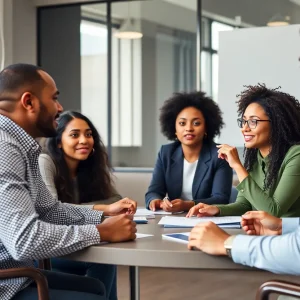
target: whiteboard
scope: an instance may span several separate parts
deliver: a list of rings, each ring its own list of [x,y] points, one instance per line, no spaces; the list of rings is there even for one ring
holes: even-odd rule
[[[238,147],[242,147],[244,141],[236,122],[237,116],[237,95],[244,89],[243,85],[253,85],[259,83],[265,83],[267,87],[274,88],[281,86],[281,90],[295,96],[299,101],[300,97],[300,25],[292,25],[281,27],[270,27],[239,29],[231,31],[220,32],[219,60],[218,97],[218,103],[223,113],[224,122],[226,126],[222,130],[219,142],[229,144]]]

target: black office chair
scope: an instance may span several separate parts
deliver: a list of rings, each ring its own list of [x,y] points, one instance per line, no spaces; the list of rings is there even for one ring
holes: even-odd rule
[[[270,295],[273,293],[275,293],[279,295],[283,295],[295,297],[300,299],[300,286],[299,284],[291,283],[285,281],[275,280],[271,280],[273,281],[268,281],[262,284],[259,288],[256,295],[256,300],[268,300]]]

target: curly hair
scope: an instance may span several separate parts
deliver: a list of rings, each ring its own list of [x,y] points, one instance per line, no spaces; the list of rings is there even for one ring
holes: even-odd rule
[[[75,118],[84,120],[92,131],[92,135],[94,140],[94,154],[90,155],[86,160],[79,162],[77,173],[77,179],[79,191],[79,198],[81,203],[110,198],[113,193],[113,188],[110,174],[111,168],[105,147],[98,132],[90,120],[79,112],[67,111],[59,117],[57,129],[57,136],[47,139],[47,151],[53,160],[56,166],[57,172],[55,179],[55,183],[58,194],[58,199],[63,202],[74,203],[74,190],[67,164],[64,158],[64,154],[62,149],[57,146],[61,143],[62,135],[67,125]]]
[[[290,147],[300,143],[300,105],[298,100],[294,97],[278,90],[281,87],[274,89],[268,89],[264,83],[252,86],[245,86],[246,89],[239,95],[240,99],[237,101],[238,107],[238,114],[242,117],[247,107],[252,103],[256,103],[262,106],[270,121],[270,135],[269,139],[270,143],[269,163],[267,169],[264,185],[264,190],[271,188],[276,181],[278,172],[285,156]],[[250,172],[257,161],[257,157],[258,149],[254,148],[244,148],[244,155],[245,159],[244,164],[245,168]]]
[[[210,97],[206,96],[205,92],[197,91],[199,92],[184,93],[174,93],[171,98],[167,99],[162,106],[159,121],[160,119],[161,130],[162,134],[170,140],[176,140],[176,133],[175,135],[176,127],[176,119],[179,113],[184,109],[188,107],[193,107],[201,111],[204,117],[206,125],[206,132],[207,134],[206,141],[212,141],[216,135],[220,135],[220,132],[224,125],[222,117],[222,113],[219,107]]]

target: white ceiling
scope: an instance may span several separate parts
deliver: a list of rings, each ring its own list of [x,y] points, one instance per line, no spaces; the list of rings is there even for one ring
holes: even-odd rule
[[[175,5],[177,5],[191,10],[195,10],[197,9],[197,5],[195,0],[183,0],[185,1],[179,0],[163,0],[163,1],[171,3]]]
[[[291,2],[296,4],[300,6],[300,0],[290,0]]]

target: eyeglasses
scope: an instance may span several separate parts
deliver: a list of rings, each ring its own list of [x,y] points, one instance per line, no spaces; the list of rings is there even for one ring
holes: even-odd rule
[[[243,128],[247,122],[248,127],[251,129],[255,129],[257,126],[258,122],[270,122],[270,120],[263,120],[251,119],[247,120],[241,119],[237,119],[237,121],[239,128]]]

